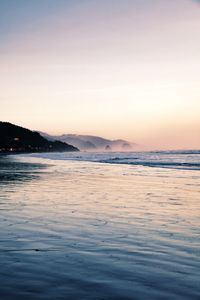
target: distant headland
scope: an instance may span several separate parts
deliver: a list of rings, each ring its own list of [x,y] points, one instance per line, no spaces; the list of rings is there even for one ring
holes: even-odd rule
[[[78,148],[64,142],[60,141],[50,141],[45,138],[38,133],[22,127],[12,124],[8,122],[0,122],[0,153],[4,154],[5,153],[21,153],[44,152],[50,152],[79,151]]]
[[[70,134],[66,134],[54,136],[48,134],[43,132],[39,132],[43,137],[50,141],[54,141],[56,140],[71,144],[76,147],[82,151],[113,151],[131,151],[137,149],[138,145],[134,143],[121,139],[112,140],[108,139],[98,136],[86,135]]]

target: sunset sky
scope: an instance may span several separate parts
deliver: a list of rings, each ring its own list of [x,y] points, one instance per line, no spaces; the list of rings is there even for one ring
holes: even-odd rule
[[[44,131],[52,134],[73,133],[99,135],[109,138],[124,138],[137,143],[155,148],[200,148],[200,1],[189,0],[0,0],[0,120],[7,121],[32,129]]]

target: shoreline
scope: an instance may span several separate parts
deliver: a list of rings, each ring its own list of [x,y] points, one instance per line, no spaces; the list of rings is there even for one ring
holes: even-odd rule
[[[180,177],[179,170],[161,170],[141,167],[136,169],[127,165],[95,164],[85,161],[68,161],[54,160],[44,169],[39,163],[45,164],[46,158],[28,157],[17,157],[12,164],[12,159],[8,170],[4,168],[6,179],[1,182],[0,196],[1,214],[1,223],[0,278],[1,282],[0,295],[2,299],[35,299],[42,300],[46,297],[50,300],[59,299],[124,299],[133,300],[133,294],[136,299],[148,299],[153,300],[162,298],[183,299],[197,299],[198,289],[196,283],[198,279],[199,262],[198,258],[199,208],[199,176],[194,177],[192,172],[182,172]],[[33,164],[22,164],[28,161]]]
[[[20,155],[29,156],[47,159],[51,160],[70,161],[84,161],[93,162],[109,165],[128,165],[131,167],[145,167],[150,168],[171,170],[188,171],[200,171],[200,153],[192,155],[183,153],[167,153],[163,152],[157,153],[147,152],[128,152],[124,153],[120,152],[109,153],[101,152],[79,152],[51,152],[29,153],[20,153]]]

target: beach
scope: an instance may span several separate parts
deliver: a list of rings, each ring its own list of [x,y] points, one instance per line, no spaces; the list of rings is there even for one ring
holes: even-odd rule
[[[73,299],[138,300],[149,299],[200,299],[199,279],[200,261],[200,184],[200,174],[198,170],[190,169],[165,168],[137,165],[104,163],[93,161],[52,159],[27,155],[0,157],[0,283],[0,298],[4,300],[22,299]]]

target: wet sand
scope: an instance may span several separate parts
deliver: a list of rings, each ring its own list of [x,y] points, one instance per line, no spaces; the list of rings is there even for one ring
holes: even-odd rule
[[[0,161],[0,273],[0,299],[35,299],[103,299],[107,300],[144,299],[200,299],[199,279],[200,261],[200,184],[200,171],[182,170],[175,170],[123,165],[109,165],[97,163],[69,161],[54,161],[36,158],[10,157]]]

